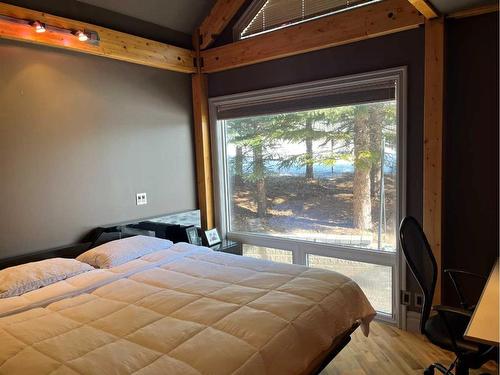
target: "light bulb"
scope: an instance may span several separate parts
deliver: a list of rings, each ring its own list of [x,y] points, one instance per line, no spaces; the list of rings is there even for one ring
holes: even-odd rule
[[[31,23],[31,27],[32,26],[34,27],[36,32],[39,33],[44,33],[46,30],[46,28],[44,24],[38,21],[35,21]]]
[[[79,30],[77,31],[76,31],[75,35],[78,37],[79,41],[84,42],[88,40],[89,39],[88,35],[84,32],[80,30]]]

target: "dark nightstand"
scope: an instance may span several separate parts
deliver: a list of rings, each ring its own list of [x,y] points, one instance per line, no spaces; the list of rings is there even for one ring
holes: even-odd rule
[[[228,240],[223,240],[220,244],[214,245],[210,247],[210,248],[214,250],[237,255],[243,255],[242,246],[243,245],[239,242]]]

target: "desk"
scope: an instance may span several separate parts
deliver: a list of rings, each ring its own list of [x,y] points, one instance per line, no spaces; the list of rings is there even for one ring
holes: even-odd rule
[[[497,258],[496,264],[490,274],[487,282],[483,290],[478,304],[474,312],[470,322],[465,332],[464,338],[490,345],[499,345],[499,281],[499,262]]]

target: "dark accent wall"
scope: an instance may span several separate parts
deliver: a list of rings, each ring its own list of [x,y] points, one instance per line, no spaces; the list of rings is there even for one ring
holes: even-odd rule
[[[187,34],[154,24],[108,10],[74,0],[6,0],[4,2],[14,5],[67,18],[77,20],[122,32],[186,48],[192,48],[191,36]]]
[[[196,208],[196,201],[190,76],[89,55],[21,43],[0,40],[0,195],[2,202],[0,213],[0,258],[73,243],[91,228],[100,225],[132,220]],[[135,206],[135,194],[140,192],[148,193],[148,206]]]
[[[447,34],[446,51],[447,56],[446,89],[444,164],[444,183],[443,268],[459,268],[487,275],[498,255],[499,241],[498,201],[499,197],[499,98],[498,93],[499,65],[498,12],[479,16],[447,21],[446,30]],[[445,303],[456,304],[457,300],[449,279],[445,277],[443,285],[443,297]],[[473,282],[466,284],[467,294],[471,297],[478,298],[482,286]]]

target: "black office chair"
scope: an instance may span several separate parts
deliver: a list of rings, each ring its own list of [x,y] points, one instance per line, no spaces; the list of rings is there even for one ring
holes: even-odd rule
[[[457,270],[445,270],[445,273],[449,274],[459,297],[462,308],[438,305],[433,307],[437,314],[430,316],[438,271],[437,265],[430,246],[421,226],[415,218],[407,217],[402,220],[400,227],[400,241],[407,262],[418,283],[422,290],[424,297],[421,315],[420,330],[432,343],[446,350],[454,352],[457,356],[454,362],[447,368],[443,365],[438,363],[431,364],[424,372],[425,375],[432,375],[436,369],[445,374],[450,374],[455,367],[457,375],[467,375],[470,368],[477,369],[490,359],[495,359],[497,354],[496,348],[467,340],[463,336],[472,315],[474,305],[468,303],[465,299],[457,279],[456,275],[475,277],[483,277],[468,272]]]

